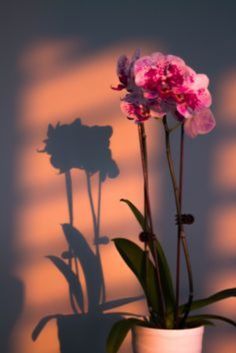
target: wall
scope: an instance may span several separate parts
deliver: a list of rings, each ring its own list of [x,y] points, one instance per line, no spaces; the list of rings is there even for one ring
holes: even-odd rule
[[[140,2],[128,0],[111,3],[107,1],[94,2],[71,1],[9,2],[1,4],[1,78],[0,161],[1,165],[0,202],[1,265],[0,270],[1,285],[0,300],[2,316],[0,328],[1,338],[1,353],[55,353],[59,351],[55,322],[50,322],[36,342],[32,342],[30,335],[35,325],[42,316],[57,313],[70,314],[67,283],[44,255],[59,254],[67,247],[60,225],[69,222],[64,175],[59,175],[51,165],[48,156],[36,152],[43,146],[48,124],[70,123],[79,116],[86,125],[108,125],[112,127],[111,148],[113,157],[119,167],[120,173],[116,179],[107,179],[102,188],[101,234],[112,238],[116,236],[128,236],[135,241],[139,230],[126,207],[119,202],[120,197],[128,197],[142,207],[142,196],[137,134],[135,126],[123,117],[119,109],[119,94],[110,90],[110,85],[116,83],[115,67],[117,57],[122,53],[131,54],[136,47],[141,47],[145,53],[152,51],[161,50],[182,56],[194,69],[209,74],[213,96],[213,109],[217,122],[217,128],[208,136],[186,141],[185,196],[183,209],[194,213],[197,222],[188,230],[196,285],[196,296],[205,296],[216,290],[235,286],[236,220],[236,152],[235,141],[236,87],[234,21],[236,6],[233,1],[218,2],[208,1],[152,1]],[[173,236],[175,230],[172,224],[174,212],[173,203],[163,152],[163,135],[159,126],[153,122],[147,126],[149,136],[152,198],[156,229],[162,240],[170,259],[174,257]],[[141,291],[136,281],[123,264],[111,243],[100,246],[108,300],[140,295]],[[82,233],[94,252],[92,220],[85,175],[73,169],[74,203],[74,224]],[[234,353],[236,344],[234,330],[224,325],[220,325],[215,329],[207,329],[204,353]],[[229,300],[214,307],[219,313],[235,316],[235,300]],[[145,313],[145,304],[140,300],[119,309]],[[122,352],[128,352],[130,343],[127,339]],[[96,175],[93,179],[93,193],[97,192]],[[182,292],[186,286],[184,282]]]

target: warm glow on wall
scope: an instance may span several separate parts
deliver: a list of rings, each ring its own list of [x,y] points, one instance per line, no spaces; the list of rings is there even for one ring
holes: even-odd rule
[[[101,50],[94,54],[83,55],[83,42],[76,39],[50,41],[41,41],[28,49],[19,60],[19,68],[24,78],[24,83],[21,88],[18,106],[18,132],[23,136],[17,158],[17,176],[19,201],[17,213],[16,236],[16,247],[19,254],[20,263],[15,272],[25,287],[25,300],[22,315],[13,332],[15,353],[58,353],[59,346],[55,321],[49,323],[35,343],[31,339],[30,335],[36,323],[44,316],[57,313],[67,314],[71,313],[67,283],[55,267],[45,256],[50,254],[59,255],[68,248],[60,224],[69,223],[69,217],[66,193],[65,176],[51,166],[48,155],[36,152],[43,148],[48,124],[55,125],[59,121],[63,124],[68,124],[79,117],[84,125],[110,125],[113,130],[110,146],[113,158],[119,167],[120,173],[117,178],[106,180],[102,186],[100,235],[110,237],[127,237],[138,242],[139,228],[127,207],[119,201],[122,197],[130,199],[139,207],[143,207],[141,169],[138,157],[139,150],[137,130],[133,122],[128,121],[121,113],[119,107],[120,94],[111,90],[110,86],[117,83],[115,68],[117,57],[122,53],[131,54],[136,47],[135,43],[131,45],[126,44]],[[206,226],[209,233],[207,240],[208,252],[219,261],[230,261],[236,254],[236,206],[226,200],[223,204],[211,205]],[[140,287],[130,270],[126,267],[111,242],[100,246],[101,259],[105,278],[107,300],[114,300],[142,294]],[[217,194],[227,194],[236,190],[236,145],[234,140],[225,138],[214,147],[213,164],[210,171],[213,186]],[[84,171],[72,169],[74,208],[74,226],[80,230],[92,250],[95,251],[91,207],[88,196],[86,177]],[[221,127],[227,127],[229,122],[236,122],[236,75],[231,75],[223,80],[220,105]],[[235,263],[213,273],[207,273],[208,277],[203,279],[207,293],[235,285]],[[158,215],[164,202],[162,172],[158,170],[155,163],[150,163],[153,167],[150,176],[154,214]],[[158,162],[162,153],[160,132],[155,121],[151,121],[146,124],[149,138],[150,158]],[[235,337],[230,337],[225,343],[224,334],[217,334],[218,344],[209,343],[209,353],[232,353],[236,344]],[[128,305],[124,305],[114,311],[146,313],[144,301],[137,301]],[[234,314],[235,301],[230,300],[217,306],[221,314]],[[91,179],[95,205],[98,197],[98,177],[96,173]],[[122,348],[120,353],[130,353],[129,337]],[[80,277],[84,292],[85,282],[84,273]]]
[[[215,195],[218,196],[218,201],[210,211],[208,227],[210,234],[208,245],[209,251],[214,271],[209,272],[206,288],[207,292],[211,293],[228,288],[235,287],[236,281],[235,259],[236,249],[236,206],[233,196],[236,189],[236,148],[235,139],[232,134],[232,127],[236,121],[236,79],[235,70],[224,75],[220,82],[220,86],[218,99],[219,117],[219,127],[225,133],[220,136],[213,155],[212,178]],[[236,342],[234,328],[230,328],[226,332],[221,324],[216,335],[212,330],[209,337],[208,351],[215,353],[231,353],[235,352]],[[217,303],[211,307],[211,311],[216,312],[220,315],[231,317],[235,319],[235,298]]]
[[[23,313],[14,334],[17,353],[58,353],[58,343],[55,322],[50,322],[35,343],[31,342],[30,335],[36,323],[45,315],[70,312],[67,284],[56,268],[44,257],[49,254],[59,255],[67,248],[60,224],[69,222],[64,175],[57,175],[57,171],[52,167],[46,154],[37,153],[43,146],[48,124],[69,123],[80,116],[84,125],[110,125],[113,129],[113,135],[111,139],[111,148],[113,157],[120,169],[119,178],[107,180],[102,187],[101,234],[111,238],[117,236],[129,236],[136,241],[139,229],[126,206],[118,201],[124,196],[135,201],[138,206],[142,207],[142,193],[139,162],[136,157],[138,153],[138,139],[136,127],[122,116],[119,109],[119,94],[110,90],[110,85],[116,83],[115,67],[117,58],[121,51],[120,47],[108,49],[86,58],[67,62],[78,42],[66,40],[54,42],[40,42],[23,55],[19,65],[26,79],[21,91],[19,109],[19,131],[26,137],[19,151],[18,168],[18,185],[20,200],[17,217],[17,247],[23,261],[17,269],[17,275],[25,283],[25,300]],[[108,300],[112,300],[142,294],[139,285],[111,244],[101,246],[101,254]],[[74,197],[74,215],[75,225],[82,233],[90,245],[94,250],[92,220],[84,171],[72,170]],[[118,309],[145,313],[145,304],[140,301]],[[158,195],[160,190],[156,175],[152,174],[151,179],[153,195]],[[97,186],[97,174],[92,179],[92,189],[96,200]],[[130,54],[136,45],[122,46],[122,50]],[[156,137],[150,148],[152,154],[158,151]],[[156,132],[155,123],[150,125],[150,135]],[[122,352],[127,352],[129,346],[127,340]],[[84,286],[84,279],[82,275],[82,283]]]
[[[217,100],[219,111],[219,115],[224,123],[229,124],[235,123],[236,119],[236,71],[232,69],[232,70],[224,74],[224,75],[220,81],[220,83],[218,95]]]

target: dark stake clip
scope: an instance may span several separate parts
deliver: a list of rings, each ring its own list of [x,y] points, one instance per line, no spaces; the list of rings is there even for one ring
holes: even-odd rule
[[[195,220],[194,216],[191,214],[183,214],[179,217],[177,214],[175,217],[175,221],[176,225],[184,224],[189,225],[193,224]]]
[[[139,234],[139,239],[141,242],[148,243],[148,241],[155,238],[155,235],[151,233],[146,231],[146,232],[144,231]]]

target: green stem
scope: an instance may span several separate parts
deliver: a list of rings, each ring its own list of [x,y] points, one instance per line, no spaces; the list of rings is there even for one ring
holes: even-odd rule
[[[148,235],[148,243],[155,265],[156,276],[157,280],[158,294],[160,298],[160,304],[161,313],[163,320],[163,326],[165,326],[165,305],[163,291],[161,281],[159,262],[157,250],[153,230],[153,225],[151,211],[149,192],[148,166],[148,158],[147,153],[146,136],[145,129],[143,123],[139,123],[138,126],[139,137],[142,165],[144,184],[144,206],[145,226],[145,230]]]
[[[184,150],[184,133],[183,124],[181,127],[180,157],[179,183],[179,188],[178,186],[175,174],[173,160],[171,152],[170,141],[170,131],[168,125],[166,115],[163,119],[163,123],[165,131],[166,150],[166,154],[174,193],[176,208],[178,219],[178,227],[177,250],[176,280],[176,295],[175,318],[175,324],[177,328],[179,325],[179,298],[180,276],[181,243],[183,248],[184,253],[188,276],[189,286],[189,295],[187,308],[184,316],[181,322],[181,326],[184,325],[190,310],[193,298],[193,281],[191,265],[189,253],[186,239],[184,230],[184,226],[181,219],[182,209],[182,200],[183,178],[183,172]]]

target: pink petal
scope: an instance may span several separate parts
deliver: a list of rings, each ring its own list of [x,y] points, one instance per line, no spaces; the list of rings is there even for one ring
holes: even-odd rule
[[[190,88],[190,90],[192,86],[197,75],[197,74],[193,69],[188,66],[185,66],[184,75],[183,74],[184,78],[184,80],[183,87],[185,91],[187,89],[185,88]]]
[[[202,89],[197,92],[197,96],[199,100],[199,104],[202,109],[202,107],[206,108],[209,108],[212,103],[212,98],[210,93],[208,89]]]
[[[196,90],[198,90],[203,88],[207,88],[209,84],[209,77],[208,79],[207,75],[203,74],[197,74],[194,78],[194,82],[192,84],[191,89]]]
[[[144,121],[150,118],[150,109],[146,101],[141,95],[137,94],[133,93],[135,94],[127,94],[121,102],[120,104],[121,110],[128,118],[135,119],[135,122],[139,122]]]
[[[164,63],[166,62],[166,56],[160,52],[156,52],[151,55],[152,65],[156,65],[160,66],[165,64]]]
[[[120,91],[124,89],[126,87],[122,84],[118,84],[117,86],[111,86],[112,91],[113,90]]]
[[[139,59],[135,62],[134,67],[135,84],[140,87],[144,86],[150,79],[150,78],[146,76],[147,72],[151,69],[152,61],[151,57],[147,56],[146,56]]]
[[[192,116],[192,118],[186,119],[184,125],[184,129],[186,133],[189,137],[193,138],[200,134],[206,134],[213,130],[216,124],[214,117],[212,113],[209,109],[202,109],[200,112]]]
[[[135,75],[139,73],[140,71],[142,71],[140,72],[145,71],[149,69],[152,63],[152,58],[149,56],[144,56],[142,57],[135,62],[134,67],[134,73]]]
[[[141,51],[138,47],[138,49],[136,49],[131,59],[131,63],[133,63],[139,59],[141,55]]]
[[[186,65],[184,61],[184,60],[177,56],[173,55],[167,55],[166,58],[167,61],[172,64],[178,66],[184,66]]]
[[[183,104],[178,104],[176,105],[176,109],[183,117],[187,118],[187,119],[192,117],[192,111],[190,111],[190,110],[186,104],[187,103],[181,103]]]
[[[152,91],[146,91],[143,93],[145,98],[150,99],[154,99],[158,97],[158,92]]]
[[[151,104],[150,106],[151,112],[151,116],[153,117],[157,117],[162,118],[166,115],[168,110],[164,108],[167,108],[162,105],[157,103],[155,104]]]
[[[125,101],[121,101],[120,106],[122,113],[128,117],[131,118],[135,119],[136,117],[135,113],[135,109],[132,103],[130,103]]]
[[[126,55],[122,55],[118,58],[117,67],[117,74],[121,82],[122,83],[126,84],[127,82],[129,67],[130,63],[128,57]]]

